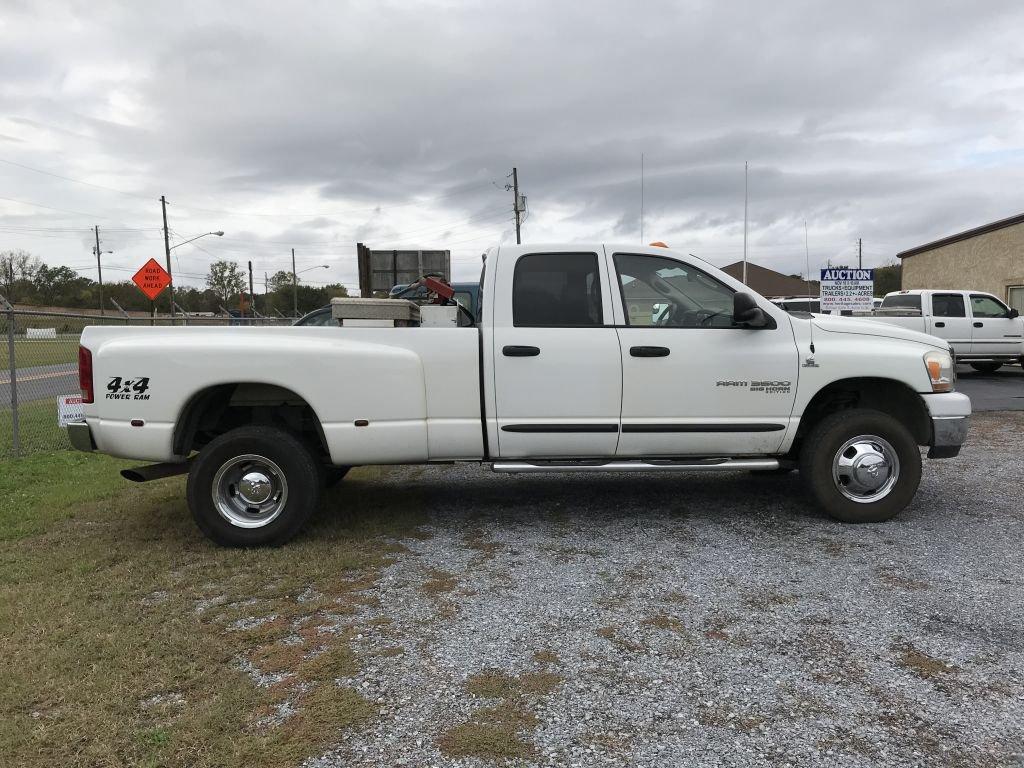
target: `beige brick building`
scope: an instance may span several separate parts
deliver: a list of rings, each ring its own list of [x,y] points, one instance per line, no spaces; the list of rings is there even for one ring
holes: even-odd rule
[[[902,265],[902,289],[976,289],[993,294],[1024,314],[1024,213],[940,239],[899,253]]]

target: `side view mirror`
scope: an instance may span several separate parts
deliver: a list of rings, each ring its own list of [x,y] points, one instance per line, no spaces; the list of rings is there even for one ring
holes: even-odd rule
[[[1018,317],[1020,313],[1016,308],[1010,308],[1007,315],[1009,319],[1014,319]]]
[[[734,295],[733,320],[734,324],[752,328],[764,328],[770,326],[770,319],[748,293],[738,292]]]

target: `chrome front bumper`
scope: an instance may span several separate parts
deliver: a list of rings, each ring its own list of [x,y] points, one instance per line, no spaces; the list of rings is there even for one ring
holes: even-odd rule
[[[73,448],[80,451],[89,452],[95,451],[96,447],[92,437],[90,428],[85,421],[70,422],[66,427],[69,439]]]
[[[967,437],[969,426],[969,417],[946,417],[932,418],[932,431],[933,435],[928,454],[928,458],[951,458],[957,456]]]
[[[949,393],[926,394],[922,396],[931,417],[932,427],[932,436],[929,445],[928,457],[936,459],[956,457],[967,437],[971,412],[970,399],[962,393],[951,392]]]

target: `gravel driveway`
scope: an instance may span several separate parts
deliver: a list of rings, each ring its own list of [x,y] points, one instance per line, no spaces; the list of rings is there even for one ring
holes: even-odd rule
[[[368,595],[378,599],[363,618],[381,619],[355,640],[364,671],[349,683],[377,705],[382,715],[306,766],[401,765],[474,766],[506,761],[521,765],[767,766],[1018,765],[1024,763],[1024,602],[1021,543],[1024,413],[976,416],[970,443],[959,459],[926,463],[924,480],[913,506],[891,523],[852,527],[825,520],[805,507],[799,477],[698,474],[677,477],[556,475],[509,478],[465,466],[399,469],[373,481],[376,499],[385,505],[413,494],[434,513],[421,538],[412,538]]]

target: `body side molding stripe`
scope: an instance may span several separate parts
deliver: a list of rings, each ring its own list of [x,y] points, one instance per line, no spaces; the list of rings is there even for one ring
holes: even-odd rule
[[[621,430],[625,433],[713,433],[736,432],[766,432],[781,431],[785,429],[785,425],[766,423],[749,423],[745,424],[733,423],[724,423],[720,424],[625,424]]]
[[[613,433],[618,432],[618,424],[511,424],[500,427],[503,432],[528,433]]]

